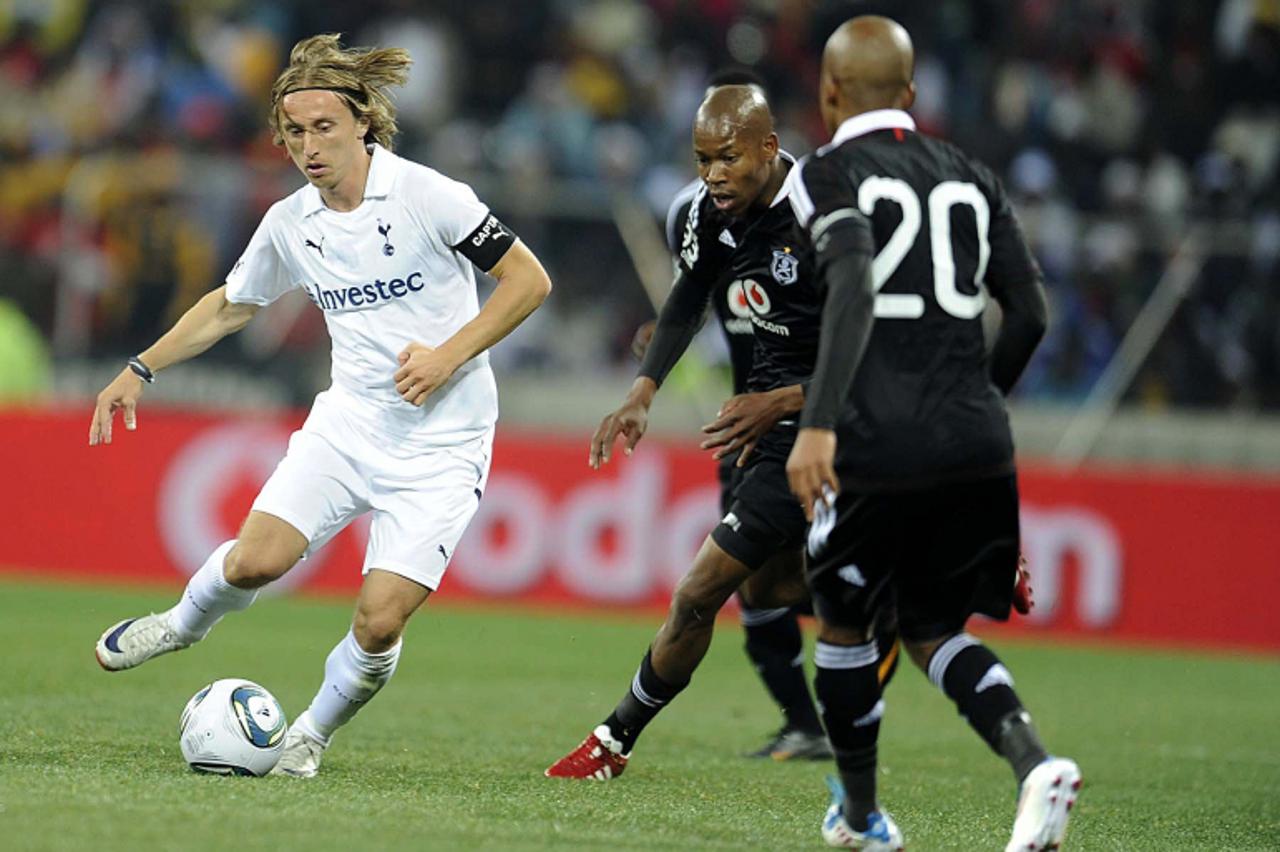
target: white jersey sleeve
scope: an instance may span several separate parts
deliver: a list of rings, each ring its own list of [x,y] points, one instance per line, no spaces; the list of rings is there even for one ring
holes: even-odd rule
[[[425,228],[434,231],[443,245],[457,249],[485,224],[490,215],[490,210],[477,196],[470,186],[428,169],[417,169],[411,172],[406,200]]]
[[[267,211],[251,239],[247,247],[226,278],[226,297],[229,302],[252,304],[263,306],[270,304],[298,285],[290,274],[274,240],[275,224],[281,213],[280,204],[275,204]]]

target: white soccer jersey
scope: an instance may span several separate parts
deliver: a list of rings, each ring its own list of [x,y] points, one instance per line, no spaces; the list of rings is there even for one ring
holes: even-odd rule
[[[479,313],[472,262],[453,248],[469,238],[477,246],[488,239],[511,238],[469,187],[375,145],[362,203],[354,211],[337,212],[324,205],[318,189],[308,184],[270,208],[226,280],[226,297],[231,302],[266,305],[299,286],[323,312],[332,342],[332,386],[324,395],[372,426],[412,446],[427,447],[463,442],[491,430],[497,418],[497,391],[486,352],[466,363],[420,409],[403,400],[394,389],[398,355],[410,341],[436,347]]]

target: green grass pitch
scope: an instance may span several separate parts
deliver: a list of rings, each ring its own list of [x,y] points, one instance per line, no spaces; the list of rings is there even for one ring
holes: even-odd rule
[[[117,619],[169,606],[173,592],[40,584],[12,577],[0,580],[0,672],[0,847],[7,850],[696,849],[819,849],[826,764],[761,763],[739,757],[776,725],[775,712],[748,668],[737,627],[726,622],[692,686],[646,731],[625,777],[605,784],[550,781],[540,773],[601,719],[623,692],[658,620],[430,605],[410,626],[399,671],[387,689],[337,738],[314,780],[220,778],[190,773],[177,750],[176,720],[188,696],[211,679],[240,675],[265,684],[295,716],[318,686],[324,657],[348,625],[349,601],[269,597],[226,619],[203,644],[122,674],[98,669],[90,650],[100,631]],[[1280,850],[1280,661],[1260,657],[1178,654],[995,641],[1051,748],[1080,762],[1086,783],[1067,845],[1079,850]],[[902,826],[911,850],[1002,850],[1015,806],[1012,778],[918,671],[906,664],[889,690],[881,747],[881,799]]]

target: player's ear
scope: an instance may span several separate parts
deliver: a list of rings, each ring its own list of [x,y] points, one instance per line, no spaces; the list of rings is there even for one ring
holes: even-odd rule
[[[772,160],[778,153],[780,146],[779,138],[775,132],[771,132],[763,139],[763,148],[767,159]]]
[[[370,122],[367,117],[357,117],[355,122],[357,138],[363,141],[367,138],[368,130],[369,132]]]
[[[840,101],[840,91],[838,83],[833,76],[827,73],[823,73],[820,80],[819,95],[820,106],[824,111],[833,113],[838,110]]]
[[[904,90],[901,100],[902,104],[899,109],[908,110],[913,106],[916,96],[916,88],[913,80],[907,84]]]

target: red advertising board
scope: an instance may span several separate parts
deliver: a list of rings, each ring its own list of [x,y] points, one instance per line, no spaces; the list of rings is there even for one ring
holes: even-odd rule
[[[1030,561],[1038,606],[1030,619],[1015,619],[1008,629],[1149,642],[1280,649],[1280,479],[1088,469],[1068,475],[1035,465],[1022,466],[1023,548]],[[87,447],[87,412],[0,411],[0,461],[9,485],[0,492],[0,570],[47,577],[179,583],[236,530],[258,489],[282,455],[298,416],[220,417],[144,410],[135,434],[118,429],[112,446]],[[719,514],[713,464],[692,446],[651,441],[597,473],[586,467],[586,438],[499,430],[489,487],[441,588],[441,595],[570,605],[660,607]],[[325,591],[352,591],[358,586],[368,526],[358,521],[325,548],[301,563],[282,581],[285,585]]]

